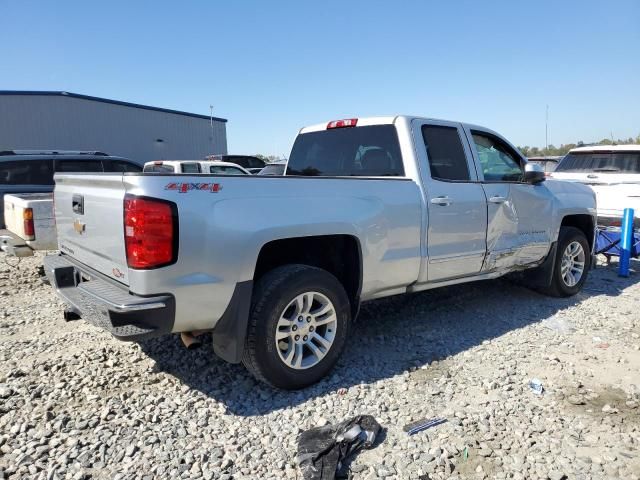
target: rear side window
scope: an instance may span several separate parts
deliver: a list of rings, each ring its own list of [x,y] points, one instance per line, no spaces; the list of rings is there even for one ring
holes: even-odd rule
[[[590,152],[588,153],[570,153],[560,162],[555,171],[558,172],[580,172],[627,173],[640,174],[640,152]]]
[[[342,128],[301,134],[296,139],[288,163],[287,175],[312,176],[404,176],[404,170],[396,131],[394,125],[376,125],[372,126]]]
[[[0,185],[54,185],[53,176],[53,160],[20,160],[18,161],[12,161],[0,162]]]
[[[431,175],[433,179],[452,181],[470,181],[470,176],[467,161],[463,147],[457,128],[432,125],[426,125],[422,127],[422,133],[427,153]]]
[[[56,172],[103,172],[102,162],[99,160],[56,160]]]
[[[175,171],[173,166],[171,165],[155,164],[151,164],[149,165],[145,165],[142,172],[164,173],[174,173]]]
[[[139,172],[143,169],[139,165],[119,160],[102,160],[105,173],[106,172]]]
[[[200,166],[199,164],[194,162],[189,162],[191,163],[182,163],[181,166],[182,173],[200,173]]]

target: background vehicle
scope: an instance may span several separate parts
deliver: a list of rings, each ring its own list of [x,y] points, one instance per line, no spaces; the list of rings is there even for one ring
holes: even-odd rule
[[[172,161],[158,161],[148,162],[144,164],[143,172],[150,173],[165,173],[206,174],[210,173],[219,174],[244,175],[250,175],[250,172],[238,165],[227,162],[178,160]]]
[[[0,231],[0,249],[10,255],[21,257],[33,255],[33,250],[57,250],[57,242],[55,222],[53,208],[53,193],[28,193],[22,194],[4,195],[4,217],[7,229]]]
[[[280,161],[276,161],[268,164],[262,169],[260,171],[257,175],[278,176],[283,176],[285,173],[287,161],[285,159]]]
[[[358,339],[348,334],[362,301],[499,276],[525,269],[528,283],[553,296],[570,296],[580,291],[589,271],[595,226],[595,196],[587,186],[546,180],[539,166],[529,164],[508,141],[493,131],[473,125],[414,117],[399,116],[339,120],[302,129],[294,144],[284,177],[248,176],[122,174],[118,175],[65,174],[56,176],[56,217],[61,255],[45,257],[45,272],[60,296],[70,305],[66,318],[81,316],[113,333],[118,338],[136,340],[175,331],[190,335],[211,330],[215,354],[230,362],[241,362],[259,379],[280,388],[300,388],[316,382],[329,372],[343,349]],[[85,208],[81,214],[72,208],[81,199]]]
[[[245,155],[210,155],[212,156],[207,156],[206,160],[227,162],[239,165],[246,169],[253,168],[263,168],[266,164],[266,162],[258,157]]]
[[[636,226],[640,226],[640,145],[618,145],[616,146],[596,146],[580,147],[573,149],[565,156],[551,176],[557,179],[579,182],[590,186],[596,194],[597,199],[598,223],[607,226],[620,226],[624,208],[634,208]]]
[[[530,163],[534,163],[540,165],[545,172],[553,172],[556,168],[558,164],[562,159],[562,156],[541,156],[537,157],[530,157],[526,160]]]
[[[20,150],[18,151],[0,151],[0,229],[5,227],[3,198],[5,194],[22,193],[52,192],[54,187],[53,177],[55,172],[141,172],[141,166],[127,159],[106,154],[101,152],[61,151],[34,151]]]
[[[203,173],[217,174],[234,175],[252,175],[247,169],[233,163],[217,161],[212,161],[210,162],[201,162],[202,166]]]

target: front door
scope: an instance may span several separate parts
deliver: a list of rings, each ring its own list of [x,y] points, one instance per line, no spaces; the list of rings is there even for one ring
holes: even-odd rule
[[[545,257],[549,250],[551,243],[552,194],[548,191],[544,182],[534,185],[523,182],[525,160],[503,139],[492,132],[473,129],[466,132],[471,141],[477,165],[481,168],[480,174],[488,203],[487,255],[482,271],[490,271],[535,263]]]
[[[460,125],[452,122],[430,121],[416,121],[414,132],[427,202],[428,216],[428,225],[426,229],[427,260],[426,273],[421,274],[421,280],[431,282],[466,276],[475,275],[481,271],[486,251],[486,237],[487,219],[486,198],[481,184],[477,182],[477,176],[468,143],[464,140],[464,133]]]

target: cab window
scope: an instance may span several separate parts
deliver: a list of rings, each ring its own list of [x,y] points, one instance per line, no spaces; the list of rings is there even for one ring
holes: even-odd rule
[[[523,170],[520,159],[515,151],[499,139],[484,133],[472,131],[473,139],[485,181],[490,182],[519,182],[523,180]]]
[[[194,162],[190,162],[188,163],[182,163],[181,165],[181,169],[182,173],[199,173],[201,172],[199,164]]]
[[[103,172],[102,162],[99,160],[73,160],[56,160],[55,172]]]
[[[430,125],[425,125],[421,128],[427,154],[432,179],[448,181],[470,181],[470,176],[467,162],[463,146],[457,128],[444,126]]]

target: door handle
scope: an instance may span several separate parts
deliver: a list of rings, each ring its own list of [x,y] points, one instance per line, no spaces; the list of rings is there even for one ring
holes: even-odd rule
[[[497,204],[503,203],[507,202],[507,198],[502,196],[493,196],[489,198],[489,202]]]
[[[435,204],[442,206],[448,206],[452,204],[450,203],[453,203],[452,199],[447,196],[437,196],[439,197],[435,197],[430,200],[430,203]]]

